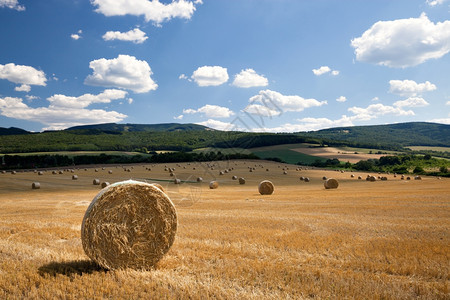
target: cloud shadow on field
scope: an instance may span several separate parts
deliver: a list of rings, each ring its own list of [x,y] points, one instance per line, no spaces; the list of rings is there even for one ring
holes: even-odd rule
[[[39,267],[39,274],[42,276],[49,275],[54,277],[58,274],[64,275],[69,277],[73,277],[75,275],[91,274],[95,272],[106,272],[109,270],[104,269],[94,262],[90,260],[74,260],[76,261],[60,262],[52,262]]]

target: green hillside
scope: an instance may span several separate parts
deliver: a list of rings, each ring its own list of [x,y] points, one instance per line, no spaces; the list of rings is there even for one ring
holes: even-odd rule
[[[313,137],[322,139],[332,142],[345,142],[360,147],[381,148],[389,145],[393,147],[422,146],[431,146],[450,147],[450,125],[421,122],[404,123],[383,125],[344,127],[334,128],[304,133],[299,133],[305,136]]]

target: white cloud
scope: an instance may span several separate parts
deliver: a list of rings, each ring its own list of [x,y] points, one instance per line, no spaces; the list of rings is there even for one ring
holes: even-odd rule
[[[450,105],[450,101],[448,101],[447,100],[446,105]]]
[[[15,87],[15,91],[30,92],[31,90],[31,89],[30,85],[24,84],[20,85],[22,86]]]
[[[277,116],[283,112],[287,112],[292,111],[298,112],[302,111],[307,108],[321,106],[328,103],[325,101],[319,101],[315,99],[305,99],[301,97],[296,95],[290,96],[283,95],[275,91],[267,90],[261,90],[258,95],[253,96],[249,100],[249,104],[243,111],[253,114],[264,116]]]
[[[215,105],[210,105],[208,104],[196,110],[192,109],[185,109],[183,110],[183,114],[192,114],[201,113],[210,118],[227,118],[233,115],[235,113],[228,108]]]
[[[426,100],[420,97],[409,97],[408,99],[395,102],[393,105],[396,107],[402,108],[403,107],[421,107],[428,106],[429,104]]]
[[[190,19],[195,11],[194,2],[183,0],[174,1],[168,4],[164,4],[156,0],[151,1],[147,0],[91,0],[91,4],[97,7],[95,11],[108,17],[113,16],[119,16],[130,15],[139,16],[144,15],[147,22],[151,21],[158,25],[173,18],[177,18]]]
[[[374,101],[379,101],[379,97],[375,97],[370,100],[373,101],[376,102]]]
[[[227,68],[224,68],[220,66],[203,66],[194,71],[191,77],[199,86],[217,86],[222,84],[228,81],[229,77],[227,72]]]
[[[31,95],[26,95],[25,98],[29,101],[36,100],[34,99],[39,99],[39,97]]]
[[[433,6],[440,5],[449,0],[427,0],[426,2],[429,6]]]
[[[173,118],[177,120],[182,120],[184,116],[184,115],[181,114],[181,115],[174,117]]]
[[[81,38],[82,37],[78,34],[71,34],[71,38],[75,40],[77,40]]]
[[[263,76],[258,74],[252,69],[247,69],[245,70],[241,70],[240,74],[236,74],[233,82],[232,85],[239,87],[246,88],[263,86],[267,86],[268,84],[268,79]]]
[[[341,102],[346,102],[347,100],[345,96],[340,96],[340,97],[336,99],[336,101]]]
[[[108,59],[102,58],[97,60],[91,61],[89,66],[93,69],[93,74],[88,76],[85,80],[85,84],[94,86],[115,87],[131,90],[137,93],[144,93],[152,90],[156,90],[158,86],[151,78],[152,72],[150,67],[146,61],[142,60],[137,60],[134,56],[124,55],[120,55],[114,59]]]
[[[313,69],[312,71],[316,76],[320,76],[327,73],[331,72],[331,75],[335,76],[339,75],[340,72],[337,70],[332,70],[330,67],[326,66],[321,66],[321,67],[317,69]]]
[[[18,0],[0,0],[0,8],[4,7],[17,10],[18,11],[23,11],[25,10],[25,6],[19,4]]]
[[[138,27],[134,29],[127,32],[113,31],[109,31],[105,33],[102,37],[105,41],[117,40],[126,41],[130,41],[136,44],[140,44],[144,42],[144,41],[148,39],[145,32],[141,31]]]
[[[21,98],[11,98],[13,97],[0,98],[0,114],[7,117],[24,120],[39,122],[47,126],[42,130],[55,129],[62,129],[73,126],[99,123],[120,122],[128,116],[115,111],[107,111],[100,109],[86,109],[87,106],[94,103],[108,103],[113,100],[121,99],[120,96],[125,96],[126,92],[117,90],[106,90],[98,95],[93,95],[87,94],[77,97],[72,97],[61,95],[55,95],[47,99],[51,104],[47,107],[32,108],[25,104]]]
[[[267,106],[259,104],[249,104],[248,106],[243,109],[243,111],[248,113],[262,117],[272,117],[280,115],[283,112],[279,109],[274,108],[270,108]]]
[[[218,130],[223,130],[225,131],[232,130],[234,127],[232,123],[224,122],[212,119],[209,119],[206,121],[195,123],[201,125]]]
[[[450,126],[450,117],[448,118],[439,118],[430,120],[429,122],[438,123],[445,124],[449,124]]]
[[[409,110],[405,111],[402,107],[386,106],[380,103],[378,104],[371,104],[366,108],[356,107],[352,107],[347,110],[355,114],[352,120],[370,120],[376,118],[380,116],[388,115],[403,116],[410,116],[415,115],[413,111]]]
[[[380,21],[376,23],[361,36],[352,40],[351,44],[355,49],[356,58],[358,61],[367,62],[390,67],[398,67],[403,68],[418,65],[430,59],[436,59],[441,57],[450,52],[450,21],[434,23],[429,20],[424,12],[419,18],[401,19],[390,21]]]
[[[127,98],[128,104],[132,104],[134,101],[134,99],[132,98]]]
[[[50,107],[62,107],[70,109],[73,108],[84,108],[92,104],[97,103],[109,103],[113,100],[122,99],[127,95],[126,91],[114,89],[108,89],[103,92],[97,95],[87,94],[77,97],[67,96],[59,94],[55,94],[47,99],[50,103]]]
[[[424,92],[432,91],[438,89],[435,85],[427,81],[423,83],[417,83],[412,80],[389,80],[390,88],[389,92],[395,94],[408,97],[422,94]]]
[[[0,63],[0,79],[5,79],[9,81],[18,84],[23,85],[15,89],[17,90],[29,92],[27,86],[33,85],[46,86],[46,82],[47,80],[44,72],[37,70],[31,66],[17,65],[13,63],[8,63],[10,64],[2,65]]]
[[[327,66],[322,66],[318,69],[313,69],[312,71],[316,76],[320,76],[327,73],[331,71],[331,69]]]
[[[179,77],[179,79],[188,80],[190,79],[184,74],[181,74]]]

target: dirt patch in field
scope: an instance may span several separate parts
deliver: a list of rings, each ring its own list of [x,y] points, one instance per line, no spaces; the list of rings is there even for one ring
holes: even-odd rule
[[[331,159],[336,158],[344,162],[356,163],[362,160],[374,159],[378,159],[382,156],[386,156],[386,154],[375,154],[359,153],[355,154],[354,152],[344,151],[340,149],[333,147],[322,147],[318,148],[296,148],[291,150],[301,153],[306,154],[313,156],[321,157]]]

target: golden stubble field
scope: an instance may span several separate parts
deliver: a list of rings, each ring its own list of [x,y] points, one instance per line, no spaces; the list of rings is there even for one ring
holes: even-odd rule
[[[322,299],[327,298],[382,299],[450,299],[450,179],[430,177],[408,181],[388,175],[388,181],[367,182],[356,177],[366,177],[367,173],[346,173],[318,170],[296,170],[296,166],[263,161],[214,162],[214,171],[204,164],[192,163],[149,165],[134,165],[130,172],[114,166],[99,167],[97,173],[93,167],[55,175],[48,169],[42,176],[32,172],[0,174],[0,299],[160,299]],[[145,271],[125,270],[110,271],[101,269],[89,260],[82,250],[80,231],[85,210],[100,188],[92,183],[94,177],[110,183],[128,179],[145,180],[162,184],[177,207],[179,227],[174,245],[154,269]],[[267,196],[258,195],[257,186],[262,179],[271,180],[275,186],[275,194]],[[337,178],[341,184],[337,190],[324,190],[322,176]],[[173,178],[164,169],[165,165],[176,168],[175,177],[189,181],[178,185],[165,181]],[[207,185],[214,177],[220,182],[219,188],[211,191]],[[230,178],[234,175],[247,178],[243,186]],[[40,181],[41,189],[32,191],[31,183]],[[198,176],[204,177],[204,183],[193,183]],[[310,177],[310,182],[299,181],[299,176]],[[219,170],[232,169],[229,173],[219,176]],[[283,167],[288,167],[287,174],[283,174]],[[74,174],[78,175],[78,180],[71,180]]]

